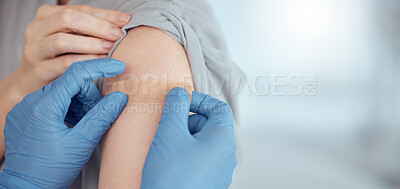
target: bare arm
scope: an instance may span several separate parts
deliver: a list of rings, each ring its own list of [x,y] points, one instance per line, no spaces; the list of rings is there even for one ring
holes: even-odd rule
[[[140,26],[129,31],[126,37],[117,48],[112,57],[126,63],[126,68],[124,73],[116,78],[106,79],[103,85],[103,94],[107,94],[114,90],[121,90],[128,94],[128,105],[103,139],[99,186],[101,188],[140,188],[142,170],[148,151],[158,125],[162,109],[154,107],[154,103],[162,103],[167,92],[166,88],[171,88],[177,86],[185,87],[188,90],[194,89],[191,71],[188,59],[185,50],[182,45],[163,32],[155,28]],[[148,111],[138,111],[134,106],[140,104],[142,110],[150,110]],[[131,87],[145,92],[132,92]],[[160,90],[159,87],[165,84],[169,85]],[[159,86],[152,85],[156,82]]]

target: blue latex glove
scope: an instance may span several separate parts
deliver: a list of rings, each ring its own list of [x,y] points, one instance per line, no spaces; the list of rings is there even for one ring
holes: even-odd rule
[[[213,189],[228,188],[232,180],[232,176],[236,163],[236,147],[234,135],[233,120],[232,110],[228,104],[204,94],[193,92],[191,102],[188,94],[183,88],[174,88],[167,94],[162,114],[156,134],[150,148],[143,170],[142,183],[141,188],[146,189],[161,188],[172,189]],[[189,116],[189,110],[196,114]]]
[[[7,114],[4,132],[5,136],[5,166],[0,176],[0,185],[7,188],[67,188],[74,180],[90,157],[101,138],[106,131],[115,120],[124,107],[127,101],[126,95],[121,92],[114,92],[101,99],[100,93],[91,81],[100,77],[113,77],[123,72],[125,65],[120,61],[108,59],[98,59],[73,64],[65,73],[56,80],[37,91],[28,95]],[[67,127],[64,123],[65,118],[70,107],[72,99],[78,100],[79,105],[93,108],[84,115],[82,119],[72,128]]]

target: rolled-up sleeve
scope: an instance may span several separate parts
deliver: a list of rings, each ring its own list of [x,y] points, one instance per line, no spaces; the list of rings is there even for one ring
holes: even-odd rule
[[[242,72],[229,56],[226,43],[211,6],[204,0],[115,0],[106,2],[96,2],[98,7],[118,10],[132,14],[132,19],[123,29],[125,34],[116,44],[110,52],[110,56],[129,30],[138,26],[148,26],[160,29],[166,33],[184,46],[188,56],[193,76],[196,91],[212,95],[229,103],[235,112],[236,106],[236,102],[235,98],[240,82],[244,77]]]

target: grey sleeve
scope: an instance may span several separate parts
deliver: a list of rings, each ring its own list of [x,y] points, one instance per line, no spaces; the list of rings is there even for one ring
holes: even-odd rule
[[[244,76],[242,72],[231,59],[228,54],[227,46],[211,6],[204,0],[116,0],[108,5],[114,9],[130,13],[132,17],[131,21],[123,28],[125,35],[128,30],[135,27],[144,25],[157,28],[163,31],[182,44],[187,52],[193,75],[196,91],[211,95],[227,102],[231,105],[232,109],[236,112],[236,102],[235,98],[240,83]],[[122,37],[110,52],[110,57],[117,45],[124,38]],[[103,4],[103,8],[108,7]]]

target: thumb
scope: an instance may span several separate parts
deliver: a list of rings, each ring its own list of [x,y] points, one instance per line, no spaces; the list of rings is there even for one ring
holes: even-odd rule
[[[184,88],[177,87],[170,90],[166,96],[162,112],[161,117],[156,135],[160,136],[165,136],[169,137],[176,136],[180,136],[183,134],[190,134],[188,128],[188,120],[190,105],[190,98],[188,94]]]
[[[110,127],[114,122],[121,112],[125,106],[127,102],[127,97],[125,93],[121,92],[114,92],[101,99],[99,103],[88,112],[79,122],[73,129],[77,132],[85,136],[89,140],[98,143],[104,134]]]

